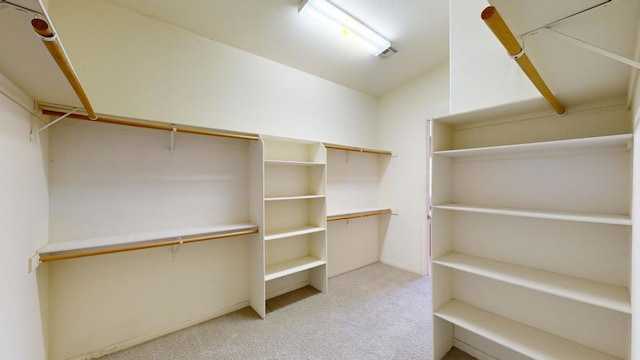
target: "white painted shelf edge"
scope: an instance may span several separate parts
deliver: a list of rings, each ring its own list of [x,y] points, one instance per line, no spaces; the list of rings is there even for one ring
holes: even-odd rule
[[[325,265],[326,261],[315,258],[310,256],[299,258],[293,260],[272,265],[266,267],[265,272],[265,281],[268,281],[283,277],[320,266]]]
[[[327,196],[323,195],[302,195],[298,196],[293,196],[273,197],[265,197],[264,200],[267,201],[281,201],[296,200],[313,199],[324,198]]]
[[[300,227],[285,229],[281,229],[270,231],[265,234],[264,240],[267,241],[297,236],[309,234],[319,232],[327,230],[323,227],[309,226],[304,226]]]
[[[615,135],[596,137],[561,140],[543,142],[496,146],[464,149],[436,151],[434,155],[454,158],[461,157],[471,157],[487,155],[509,154],[542,151],[572,150],[583,149],[606,148],[604,147],[626,146],[633,138],[633,134],[623,134],[619,135]]]
[[[434,205],[433,208],[438,209],[500,215],[524,217],[558,220],[607,224],[632,226],[630,215],[605,214],[559,211],[552,211],[528,209],[519,209],[499,207],[488,207],[458,204],[443,204],[441,205]]]
[[[321,162],[312,162],[300,161],[278,160],[264,160],[264,164],[267,165],[274,165],[295,166],[322,166],[326,165],[325,163]]]
[[[574,342],[528,326],[456,300],[452,300],[433,313],[434,315],[442,319],[531,358],[542,360],[570,359],[593,360],[620,360],[620,359]]]
[[[161,241],[171,239],[187,238],[198,236],[214,235],[241,231],[258,230],[258,225],[250,223],[243,223],[239,224],[228,224],[203,227],[197,227],[159,231],[139,233],[85,239],[68,241],[52,242],[45,245],[38,251],[39,255],[79,250],[85,250],[122,245],[132,245],[138,243],[153,241]]]
[[[432,261],[439,265],[504,282],[543,292],[585,303],[624,313],[631,314],[630,294],[627,288],[587,280],[536,269],[519,266],[488,259],[453,252]]]

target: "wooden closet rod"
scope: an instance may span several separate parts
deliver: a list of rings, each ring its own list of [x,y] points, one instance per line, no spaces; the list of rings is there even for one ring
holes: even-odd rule
[[[379,210],[362,212],[349,214],[328,216],[327,221],[347,220],[348,219],[361,218],[365,217],[372,216],[387,214],[391,214],[391,210],[389,209],[385,209],[383,210]]]
[[[502,18],[495,7],[489,6],[482,11],[481,17],[494,34],[506,49],[509,54],[518,64],[527,76],[538,90],[554,109],[559,116],[565,114],[566,110],[558,101],[546,84],[527,56],[515,37]]]
[[[69,259],[92,256],[128,251],[146,249],[158,247],[177,245],[196,242],[251,234],[258,233],[258,229],[253,229],[251,230],[245,230],[221,234],[210,235],[184,239],[174,239],[161,241],[110,247],[101,248],[90,250],[84,250],[63,252],[58,254],[54,253],[50,255],[40,255],[40,262],[46,262]]]
[[[70,62],[62,48],[58,38],[49,25],[44,19],[36,18],[31,21],[33,29],[41,38],[43,43],[51,55],[54,59],[75,92],[85,109],[90,119],[95,120],[97,116]]]
[[[327,148],[341,150],[352,151],[356,152],[369,153],[383,155],[392,155],[392,151],[380,150],[363,148],[347,146],[327,143],[323,143],[323,145]]]
[[[253,135],[247,135],[204,130],[188,128],[181,128],[176,126],[160,124],[155,124],[137,121],[116,119],[103,117],[102,116],[95,120],[90,120],[87,116],[79,114],[71,114],[66,117],[77,119],[113,124],[137,127],[160,130],[173,131],[174,127],[177,132],[202,135],[214,136],[232,138],[250,140],[258,140],[259,138]],[[41,111],[45,115],[61,116],[65,114],[64,112],[44,109]]]

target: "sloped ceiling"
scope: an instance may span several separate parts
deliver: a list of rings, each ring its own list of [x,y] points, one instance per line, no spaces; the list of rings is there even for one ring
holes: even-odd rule
[[[332,0],[333,3],[371,27],[388,39],[399,52],[391,57],[383,59],[373,56],[354,46],[347,40],[325,30],[322,25],[297,13],[300,0],[244,0],[240,1],[218,0],[107,0],[111,2],[164,22],[172,24],[218,42],[224,43],[363,92],[375,95],[379,95],[448,59],[449,8],[447,0]]]

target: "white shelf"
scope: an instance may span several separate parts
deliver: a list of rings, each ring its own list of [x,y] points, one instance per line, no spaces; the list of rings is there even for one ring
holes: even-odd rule
[[[201,227],[178,229],[113,236],[67,241],[49,243],[42,247],[38,253],[42,258],[59,254],[81,253],[116,248],[122,248],[122,251],[128,250],[128,247],[153,247],[154,244],[176,241],[180,241],[189,242],[189,239],[229,234],[230,236],[234,233],[249,231],[258,231],[258,226],[250,223],[243,223],[241,224],[228,224],[205,227]]]
[[[266,165],[274,165],[295,166],[324,166],[325,164],[326,163],[318,162],[294,161],[282,160],[281,160],[265,160],[264,163]]]
[[[496,261],[453,252],[434,260],[434,263],[451,268],[508,283],[570,299],[616,311],[631,314],[630,294],[627,288],[577,278]]]
[[[433,313],[435,316],[488,339],[524,355],[539,360],[575,359],[586,360],[613,360],[620,359],[540,330],[525,325],[455,300],[452,300]]]
[[[264,240],[267,241],[285,238],[303,235],[324,231],[327,229],[323,228],[324,227],[307,226],[302,227],[292,228],[287,229],[283,229],[274,231],[270,231],[265,234]]]
[[[308,270],[320,266],[325,265],[326,261],[315,258],[313,257],[308,256],[299,258],[289,261],[269,266],[266,267],[265,274],[265,281],[268,281],[297,273],[303,271]]]
[[[387,214],[391,214],[391,209],[387,207],[372,207],[368,208],[364,208],[344,210],[335,211],[327,215],[327,220],[330,221],[347,219],[358,218],[377,215]]]
[[[535,210],[519,209],[499,207],[487,207],[458,204],[443,204],[441,205],[434,205],[432,208],[448,210],[500,215],[536,218],[545,219],[571,221],[631,226],[631,219],[629,215],[604,214],[575,212],[555,211]]]
[[[620,147],[626,149],[627,145],[633,138],[632,134],[617,135],[583,138],[532,143],[509,145],[474,148],[453,150],[437,151],[433,155],[455,158],[485,156],[490,155],[513,154],[541,151],[550,152],[564,150],[574,150],[587,149],[591,151],[597,148]]]
[[[267,197],[263,199],[266,201],[282,201],[297,200],[314,199],[325,198],[325,195],[301,195],[299,196],[294,196],[274,197]]]

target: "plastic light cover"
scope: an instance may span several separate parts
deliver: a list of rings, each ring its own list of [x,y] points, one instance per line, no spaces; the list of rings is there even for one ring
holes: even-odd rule
[[[315,19],[324,25],[332,31],[350,39],[369,52],[374,55],[378,55],[391,46],[390,42],[347,14],[343,11],[332,4],[325,0],[307,0],[302,2],[299,9],[299,13]]]

